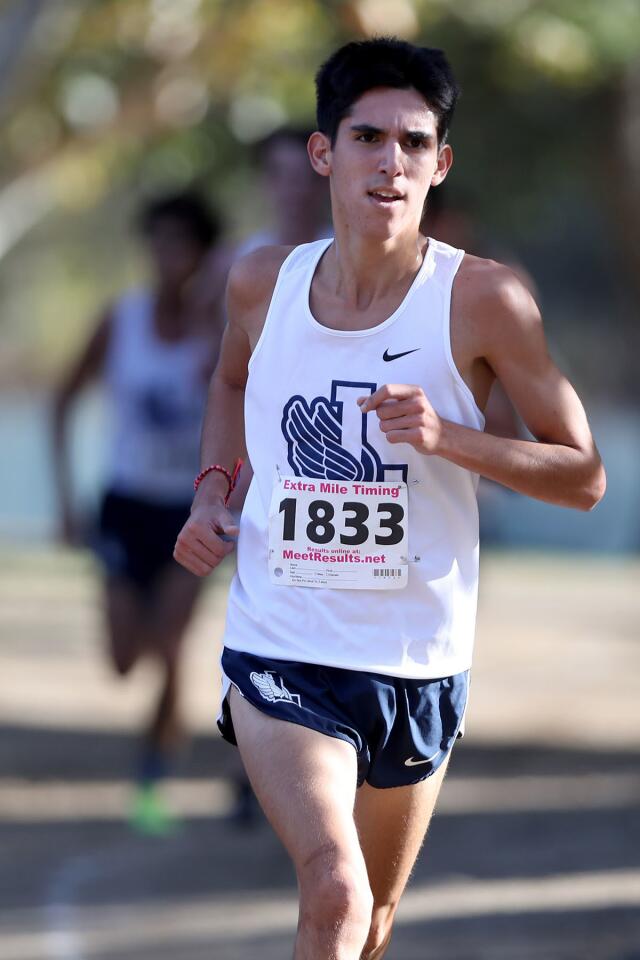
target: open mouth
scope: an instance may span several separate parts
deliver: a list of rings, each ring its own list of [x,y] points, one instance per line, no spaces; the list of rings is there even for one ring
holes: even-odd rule
[[[377,190],[368,191],[368,195],[376,201],[385,205],[391,205],[404,199],[404,195],[393,191],[381,189]]]

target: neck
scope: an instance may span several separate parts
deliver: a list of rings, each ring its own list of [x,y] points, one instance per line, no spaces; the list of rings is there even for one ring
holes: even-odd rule
[[[186,289],[180,286],[160,284],[156,289],[155,300],[155,323],[160,334],[170,337],[183,331],[189,323],[188,312],[186,308]]]
[[[350,306],[360,309],[413,278],[422,265],[427,246],[427,239],[418,230],[382,241],[374,240],[348,229],[341,229],[340,224],[336,223],[335,242],[329,253],[334,253],[330,263],[335,284],[335,293]]]
[[[156,302],[160,305],[166,308],[178,308],[182,305],[186,298],[188,284],[181,285],[171,284],[166,284],[161,281],[156,287]]]

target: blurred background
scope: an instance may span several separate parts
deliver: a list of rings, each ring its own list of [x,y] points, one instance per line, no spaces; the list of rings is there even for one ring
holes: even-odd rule
[[[488,484],[480,496],[486,553],[482,572],[477,662],[467,738],[460,747],[389,958],[640,958],[640,811],[638,649],[640,510],[639,328],[640,262],[640,4],[635,0],[210,0],[4,0],[0,5],[0,693],[0,835],[7,857],[0,871],[0,955],[6,960],[120,960],[285,957],[295,928],[295,888],[283,853],[259,816],[245,829],[233,820],[234,751],[216,739],[217,662],[229,565],[204,592],[185,647],[184,700],[191,740],[166,786],[182,827],[161,838],[130,833],[126,820],[131,746],[157,677],[146,663],[124,687],[103,665],[100,584],[91,554],[59,545],[51,434],[52,392],[90,334],[106,301],[148,279],[148,265],[133,226],[141,203],[163,192],[196,188],[220,214],[227,260],[275,227],[279,195],[265,177],[265,138],[284,125],[313,129],[313,72],[333,49],[350,39],[388,33],[447,51],[463,91],[452,130],[455,165],[430,214],[433,235],[513,265],[537,293],[554,356],[582,396],[608,472],[609,492],[595,511],[586,515],[530,501]],[[109,422],[102,391],[91,387],[73,408],[70,450],[75,501],[89,517],[101,496]]]

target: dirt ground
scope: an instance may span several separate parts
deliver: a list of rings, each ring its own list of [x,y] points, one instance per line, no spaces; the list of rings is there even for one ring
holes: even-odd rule
[[[131,793],[128,777],[156,678],[151,666],[144,666],[125,684],[111,677],[102,656],[98,586],[89,559],[61,552],[3,549],[0,560],[0,960],[288,960],[297,918],[295,881],[279,843],[261,817],[251,828],[237,826],[230,817],[237,753],[217,737],[214,724],[218,692],[217,663],[229,569],[221,572],[204,596],[188,644],[184,683],[188,724],[193,734],[167,787],[167,798],[181,818],[180,828],[167,837],[141,836],[126,825]],[[477,653],[465,739],[456,749],[428,840],[402,905],[388,960],[640,960],[640,618],[639,561],[486,555],[482,567]]]

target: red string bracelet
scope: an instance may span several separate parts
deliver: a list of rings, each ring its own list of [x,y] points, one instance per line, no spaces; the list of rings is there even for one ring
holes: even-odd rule
[[[235,488],[240,471],[243,464],[242,459],[238,458],[235,463],[232,473],[225,467],[219,464],[212,464],[203,469],[196,477],[194,481],[194,491],[197,491],[199,486],[202,481],[209,473],[214,471],[222,473],[227,480],[228,488],[224,501],[225,506],[227,506],[231,493]]]

